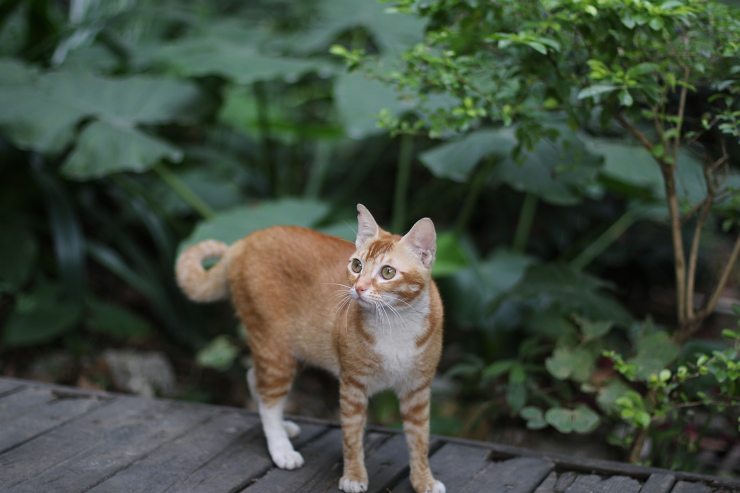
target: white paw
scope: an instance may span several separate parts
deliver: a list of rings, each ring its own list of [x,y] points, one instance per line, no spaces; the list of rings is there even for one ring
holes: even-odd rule
[[[303,466],[304,460],[301,454],[293,450],[283,450],[281,451],[271,452],[272,459],[276,466],[282,469],[291,470]]]
[[[300,426],[294,422],[287,420],[283,421],[283,426],[287,434],[290,438],[294,438],[300,434],[301,430]]]
[[[443,483],[439,481],[435,480],[435,481],[432,487],[427,489],[424,493],[446,493],[446,489]]]
[[[367,491],[368,486],[367,482],[361,482],[342,477],[339,482],[339,489],[347,493],[359,493]]]

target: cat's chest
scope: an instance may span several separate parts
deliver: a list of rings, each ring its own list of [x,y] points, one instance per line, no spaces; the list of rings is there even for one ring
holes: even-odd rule
[[[417,346],[416,342],[418,334],[425,329],[420,323],[418,327],[412,327],[397,328],[393,331],[384,332],[376,335],[372,348],[379,364],[368,383],[368,389],[373,393],[389,388],[398,389],[417,378],[416,371],[420,350]]]

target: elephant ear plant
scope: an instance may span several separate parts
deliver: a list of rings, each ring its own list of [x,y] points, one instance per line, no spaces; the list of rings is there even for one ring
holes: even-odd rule
[[[658,332],[671,350],[662,360],[667,366],[676,360],[716,308],[740,254],[740,181],[730,159],[738,150],[739,125],[740,17],[737,9],[725,3],[701,0],[666,1],[570,0],[476,2],[464,0],[398,0],[391,8],[427,19],[426,39],[405,52],[393,66],[359,50],[335,47],[332,52],[345,58],[350,69],[364,69],[395,88],[402,97],[417,104],[414,114],[380,113],[383,124],[397,133],[426,133],[435,139],[465,134],[480,137],[485,130],[495,139],[506,129],[514,138],[503,150],[526,165],[527,157],[543,140],[556,141],[575,132],[588,149],[600,148],[610,169],[615,157],[606,152],[614,138],[628,139],[639,147],[641,168],[634,168],[631,174],[659,173],[661,203],[647,208],[633,200],[631,215],[647,215],[667,225],[672,248],[675,283],[675,327],[671,334]],[[654,406],[680,397],[670,382],[691,380],[687,375],[706,371],[708,360],[696,360],[672,370],[662,367],[639,377],[645,385],[645,401]],[[698,277],[703,232],[714,224],[721,224],[721,235],[729,246],[711,264],[719,266],[718,274]],[[632,461],[638,461],[654,415],[626,411],[632,391],[619,399],[623,417],[636,426],[630,441]],[[633,384],[637,378],[615,353],[609,353],[617,371]],[[448,176],[469,172],[448,159]],[[684,172],[693,166],[697,172],[689,184],[684,182]],[[626,214],[626,220],[613,226],[622,232],[631,222]],[[541,420],[542,414],[530,408],[524,414]],[[583,268],[593,256],[590,251],[587,260],[571,264]],[[697,277],[704,283],[701,296],[697,291]],[[574,160],[562,165],[583,166],[583,161]],[[716,355],[707,356],[714,366],[719,365]],[[626,170],[625,154],[617,165]],[[488,139],[500,152],[503,146]],[[691,187],[694,193],[681,193]]]

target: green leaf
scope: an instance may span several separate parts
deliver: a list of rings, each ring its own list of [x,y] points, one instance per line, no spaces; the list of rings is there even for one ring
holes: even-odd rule
[[[433,275],[436,277],[448,276],[463,269],[468,266],[468,260],[460,244],[457,236],[453,233],[446,232],[438,235],[436,257],[433,268]]]
[[[232,366],[239,353],[239,348],[232,343],[228,337],[221,335],[209,342],[205,347],[198,351],[196,358],[197,364],[202,367],[211,368],[220,371],[226,371]]]
[[[390,10],[388,5],[378,1],[354,0],[321,0],[318,4],[318,11],[309,29],[290,37],[288,43],[292,50],[305,53],[325,49],[342,34],[362,26],[370,34],[383,53],[397,54],[423,40],[425,22],[421,17]]]
[[[208,239],[219,240],[229,244],[241,238],[254,231],[276,225],[295,225],[309,227],[315,226],[327,213],[329,209],[325,203],[312,200],[283,199],[272,201],[265,201],[255,205],[237,207],[219,213],[212,218],[200,223],[190,237],[180,245],[180,251],[189,245]]]
[[[78,323],[81,311],[79,305],[63,300],[60,289],[57,285],[46,282],[40,285],[32,292],[19,296],[13,310],[7,319],[2,337],[3,346],[10,348],[36,345],[51,342],[71,329]]]
[[[541,264],[530,266],[519,283],[508,292],[510,297],[536,307],[541,310],[546,306],[557,306],[564,313],[578,313],[588,318],[596,320],[612,320],[616,324],[623,326],[629,326],[632,320],[631,316],[616,300],[599,291],[606,286],[604,282],[585,273],[563,264]]]
[[[628,107],[632,106],[633,103],[633,99],[628,89],[624,89],[620,91],[619,96],[619,100],[622,105]]]
[[[195,105],[200,102],[200,93],[191,83],[158,77],[135,76],[122,78],[102,77],[83,72],[62,70],[55,72],[40,73],[27,66],[17,75],[10,75],[6,71],[17,70],[20,64],[0,60],[0,130],[18,146],[44,152],[58,152],[73,140],[76,125],[82,120],[89,117],[117,124],[132,126],[139,123],[151,124],[192,119]]]
[[[424,165],[437,177],[450,179],[459,182],[467,181],[477,164],[483,159],[492,155],[504,156],[509,154],[516,144],[516,140],[512,132],[486,129],[473,132],[468,134],[462,138],[440,145],[422,153],[419,158]]]
[[[593,371],[598,354],[597,352],[585,347],[568,348],[566,347],[557,347],[551,356],[545,361],[545,365],[550,374],[559,379],[563,380],[569,378],[579,382],[584,382],[588,380]]]
[[[588,433],[594,430],[598,425],[600,421],[599,416],[586,406],[580,406],[573,410],[570,410],[558,407],[549,409],[545,414],[545,421],[562,433],[569,433],[573,432],[582,433]]]
[[[507,402],[513,411],[517,412],[525,405],[527,396],[526,379],[526,374],[523,366],[519,363],[515,363],[511,368],[509,374],[509,379],[507,387],[506,396]]]
[[[191,77],[199,77],[211,75],[217,75],[239,84],[250,84],[257,81],[267,81],[279,79],[289,81],[293,81],[310,72],[318,72],[327,76],[335,70],[332,66],[321,60],[302,59],[261,54],[243,42],[220,38],[195,36],[184,38],[178,41],[164,45],[153,55],[153,60],[170,68],[179,75]]]
[[[493,363],[485,368],[481,376],[481,382],[485,384],[503,374],[509,371],[516,362],[515,360],[504,360]]]
[[[85,127],[74,150],[64,163],[62,171],[67,177],[79,180],[85,180],[102,177],[116,172],[127,171],[141,172],[147,170],[163,159],[178,161],[182,160],[182,152],[176,148],[161,140],[149,136],[129,126],[113,124],[103,121],[94,121]]]
[[[520,416],[527,421],[527,428],[536,430],[544,428],[547,426],[547,422],[545,420],[541,409],[532,406],[528,406],[521,409]]]
[[[664,330],[644,333],[636,342],[637,354],[627,362],[637,365],[636,377],[646,380],[650,375],[659,373],[663,369],[674,361],[679,353],[679,349],[676,344]]]
[[[454,287],[450,292],[449,302],[457,308],[449,314],[457,323],[465,327],[478,326],[487,326],[491,316],[490,305],[497,299],[504,294],[521,279],[527,267],[533,262],[532,258],[518,253],[502,249],[494,251],[485,261],[474,263],[469,267],[454,274],[450,281]]]
[[[619,407],[615,401],[623,395],[631,388],[616,376],[608,382],[605,386],[599,389],[597,397],[597,402],[599,406],[604,412],[611,413],[616,413],[619,411]]]
[[[585,341],[596,339],[604,335],[609,332],[613,325],[613,322],[609,321],[594,321],[575,315],[574,318],[582,333]]]
[[[7,291],[14,292],[21,288],[28,280],[34,266],[39,247],[34,237],[27,227],[18,219],[13,218],[13,220],[3,221],[1,226],[2,232],[0,236],[0,292]]]
[[[612,92],[618,88],[617,86],[608,84],[596,84],[583,89],[578,93],[577,98],[582,99],[590,98],[598,95],[607,93]]]
[[[404,112],[413,108],[413,104],[401,100],[393,88],[380,81],[369,78],[361,72],[341,73],[335,80],[334,87],[334,96],[339,116],[348,135],[353,138],[359,138],[386,131],[378,125],[378,116],[382,110],[387,110],[392,116],[397,116]]]
[[[150,323],[130,310],[106,301],[98,299],[91,299],[86,303],[90,313],[86,320],[85,324],[89,330],[107,335],[123,341],[127,341],[148,336],[154,333],[154,329]]]

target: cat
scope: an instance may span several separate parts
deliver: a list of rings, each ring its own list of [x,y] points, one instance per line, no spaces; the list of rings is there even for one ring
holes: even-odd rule
[[[369,396],[387,388],[397,392],[410,459],[410,480],[416,493],[444,493],[446,487],[432,476],[428,461],[429,437],[430,387],[442,349],[443,308],[439,292],[430,275],[436,252],[436,231],[430,218],[422,218],[402,237],[382,230],[365,206],[357,204],[358,226],[355,243],[297,226],[275,226],[252,233],[230,246],[210,239],[187,248],[176,261],[176,275],[179,286],[192,301],[207,302],[230,298],[247,331],[254,365],[247,373],[248,387],[256,399],[267,444],[273,462],[282,469],[292,469],[303,466],[303,458],[288,439],[301,431],[295,423],[283,420],[283,407],[299,361],[323,368],[339,378],[344,467],[338,488],[347,493],[366,492],[369,483],[364,462],[363,437]],[[213,268],[205,270],[201,263],[208,258],[220,258]]]

